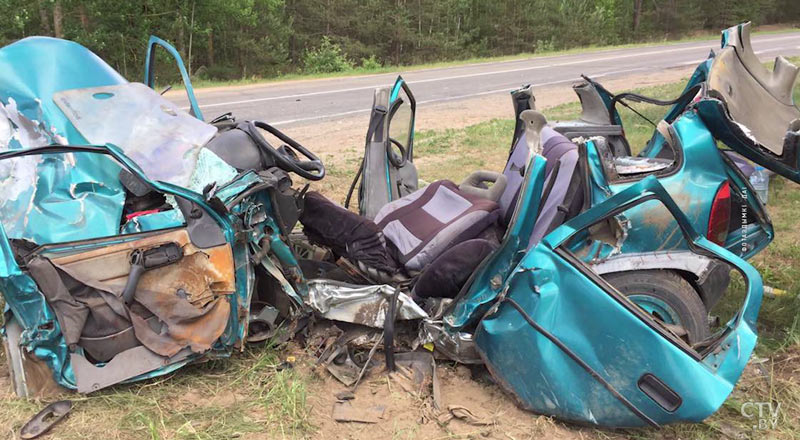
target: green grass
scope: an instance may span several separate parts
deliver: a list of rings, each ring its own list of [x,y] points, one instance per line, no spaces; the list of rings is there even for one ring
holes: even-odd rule
[[[72,399],[75,404],[72,415],[55,429],[59,438],[146,439],[222,439],[246,437],[250,434],[269,432],[277,438],[305,438],[313,431],[307,403],[306,377],[295,369],[275,370],[284,355],[279,349],[263,346],[248,346],[245,352],[234,357],[186,367],[164,377],[130,385],[121,385],[86,396],[72,394],[64,397]],[[18,431],[22,424],[42,407],[43,403],[10,398],[0,400],[0,417],[4,426],[0,431],[0,438]]]
[[[222,80],[191,78],[194,89],[258,84],[292,80],[331,78],[399,72],[407,72],[427,69],[447,67],[478,63],[487,63],[518,60],[579,53],[585,52],[589,50],[610,50],[644,46],[667,43],[679,43],[719,38],[719,32],[701,32],[684,38],[669,40],[656,38],[642,42],[616,45],[594,46],[588,46],[559,50],[547,50],[534,53],[526,52],[517,54],[491,57],[473,57],[461,59],[409,65],[385,65],[378,68],[366,68],[358,66],[345,71],[329,73],[313,73],[294,72],[271,77],[250,76],[245,78],[230,80]],[[761,35],[789,32],[791,28],[777,30],[759,31],[753,33]],[[183,83],[173,84],[173,90],[183,89]]]

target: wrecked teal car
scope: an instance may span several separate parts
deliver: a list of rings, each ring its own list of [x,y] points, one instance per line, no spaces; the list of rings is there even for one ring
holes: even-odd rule
[[[791,97],[798,69],[779,56],[771,72],[762,65],[750,46],[749,23],[723,30],[721,50],[698,67],[680,98],[660,105],[672,105],[642,153],[631,157],[615,106],[620,100],[649,101],[646,97],[628,94],[613,96],[591,80],[576,85],[583,107],[583,120],[554,124],[553,128],[571,138],[579,137],[592,207],[546,235],[538,245],[509,263],[502,260],[476,281],[484,287],[470,287],[442,319],[450,334],[475,326],[471,336],[481,357],[496,379],[528,409],[576,421],[610,426],[655,425],[677,420],[700,421],[714,412],[725,401],[751,353],[762,287],[757,271],[742,261],[765,247],[774,238],[769,217],[730,155],[730,150],[799,183],[797,156],[800,114]],[[683,346],[674,336],[687,342],[682,329],[669,320],[668,306],[678,303],[640,297],[652,286],[639,268],[645,268],[648,258],[625,262],[626,255],[667,250],[710,258],[708,267],[732,268],[747,280],[741,309],[718,329]],[[689,272],[701,262],[674,255],[658,266],[663,282],[673,292],[681,291],[663,275],[690,261]],[[638,280],[639,291],[618,286],[619,277],[605,271],[614,258],[628,266],[627,281]],[[599,216],[616,221],[613,226],[589,215],[601,212],[604,205],[610,209]],[[667,329],[666,333],[636,330],[638,326]],[[502,274],[496,289],[487,289],[496,273]],[[619,247],[616,255],[608,254],[611,246]],[[621,294],[641,307],[631,307]],[[625,232],[614,231],[621,223]]]
[[[4,338],[17,395],[34,397],[62,387],[88,393],[118,383],[162,375],[201,358],[227,356],[242,345],[249,333],[273,324],[279,313],[292,318],[303,309],[304,280],[292,252],[280,237],[290,232],[282,228],[296,222],[297,200],[286,168],[315,181],[324,176],[324,167],[315,156],[277,130],[306,160],[265,147],[264,166],[256,170],[238,171],[203,146],[219,135],[220,127],[203,122],[198,107],[190,116],[142,83],[129,83],[94,54],[76,43],[34,36],[0,49],[2,103],[3,145],[0,159],[2,180],[0,244],[0,290],[5,301]],[[258,271],[269,272],[287,293],[282,302],[256,296]],[[254,311],[271,317],[252,325],[251,306],[257,302],[263,305]],[[150,43],[151,57],[157,46],[175,50],[154,37]]]
[[[744,157],[799,183],[795,155],[799,113],[791,98],[797,68],[781,57],[776,58],[774,73],[766,70],[753,52],[750,42],[750,24],[746,23],[723,31],[721,52],[700,64],[678,97],[665,101],[633,93],[614,94],[592,79],[585,77],[572,86],[583,106],[580,119],[572,121],[553,121],[548,129],[575,141],[573,147],[582,151],[575,172],[583,183],[575,192],[584,202],[584,210],[622,191],[649,176],[655,176],[676,202],[698,232],[742,258],[748,259],[764,249],[774,238],[772,224],[765,209],[747,179],[754,168]],[[637,303],[668,324],[683,328],[691,342],[702,340],[712,331],[716,316],[707,317],[728,289],[731,268],[724,264],[703,265],[689,258],[672,258],[684,248],[677,223],[657,212],[638,210],[630,220],[634,225],[617,251],[610,255],[594,254],[587,257],[596,269],[623,291],[631,291],[626,273],[633,268],[652,269],[644,281],[654,290],[651,299],[637,294]],[[661,120],[652,120],[631,108],[642,123],[650,123],[654,129],[651,139],[633,155],[618,111],[633,101],[667,108]],[[534,106],[535,100],[531,85],[511,92],[516,115]],[[688,308],[669,295],[670,279],[677,276],[689,283],[694,294],[685,298]],[[511,156],[519,149],[525,150],[524,131],[519,123],[513,136]],[[543,154],[557,156],[563,149],[556,148]],[[759,103],[755,111],[752,103]]]
[[[509,175],[479,170],[460,184],[442,180],[420,188],[413,160],[414,97],[405,81],[376,90],[363,163],[355,183],[360,215],[334,204],[316,192],[293,188],[292,178],[323,179],[326,169],[315,155],[282,132],[263,122],[238,122],[228,114],[206,123],[176,51],[159,39],[151,37],[145,84],[129,83],[90,51],[74,43],[48,38],[29,38],[0,49],[0,99],[5,118],[0,158],[0,287],[5,302],[3,337],[16,394],[34,397],[64,388],[85,392],[167,374],[189,363],[230,355],[248,342],[293,335],[322,321],[350,324],[383,347],[387,368],[393,368],[396,351],[427,346],[455,361],[484,364],[500,384],[528,409],[567,420],[611,427],[638,426],[704,420],[725,402],[756,344],[755,325],[762,294],[761,276],[743,258],[702,236],[656,176],[648,176],[568,216],[571,199],[554,187],[568,161],[545,159],[545,117],[531,109],[519,113],[528,153]],[[683,330],[636,304],[649,292],[623,292],[598,266],[598,257],[614,256],[639,226],[632,221],[643,208],[677,224],[673,257],[702,265],[723,264],[742,275],[741,307],[715,333],[690,341]],[[161,47],[177,59],[191,104],[189,115],[154,91],[153,54]],[[634,285],[650,272],[633,265],[626,275]],[[413,325],[413,340],[403,342],[402,324]],[[679,295],[686,294],[688,282],[672,277]],[[569,154],[575,162],[588,160],[585,149]],[[275,149],[264,135],[268,134],[284,144]]]
[[[719,141],[771,168],[769,163],[753,154],[763,151],[751,137],[750,144],[731,142],[731,131],[718,125],[746,126],[724,110],[711,115],[700,110],[711,102],[720,107],[715,89],[720,81],[741,81],[741,89],[761,87],[740,68],[733,77],[724,78],[725,66],[717,61],[752,63],[748,24],[726,30],[721,53],[700,66],[679,98],[665,102],[630,94],[614,96],[590,79],[575,86],[583,106],[581,121],[556,122],[533,132],[539,144],[530,146],[525,114],[535,107],[530,86],[511,93],[518,122],[504,172],[479,171],[457,186],[463,192],[483,192],[484,197],[498,201],[503,238],[497,249],[483,255],[478,246],[456,245],[451,252],[478,256],[472,259],[444,254],[422,270],[411,292],[418,297],[448,297],[422,328],[427,340],[435,341],[437,350],[460,362],[485,364],[499,381],[528,409],[576,421],[615,426],[662,423],[682,418],[701,421],[722,404],[745,364],[720,368],[725,362],[717,355],[742,341],[740,331],[752,335],[755,320],[747,324],[743,316],[755,318],[762,293],[757,273],[740,262],[764,248],[773,239],[772,223],[745,177],[727,153],[716,146]],[[396,243],[426,241],[424,227],[398,216],[388,218],[381,211],[396,203],[403,209],[419,194],[417,173],[413,163],[413,139],[403,137],[409,127],[413,130],[414,99],[406,85],[399,84],[376,96],[365,155],[346,202],[350,202],[357,187],[359,213],[376,221],[390,240]],[[661,374],[630,373],[631,364],[676,347],[651,340],[628,354],[627,329],[614,336],[605,314],[592,315],[599,293],[615,296],[640,319],[647,317],[681,341],[687,364],[676,371],[710,371],[719,392],[690,398],[706,407],[689,405],[692,416],[674,413],[698,387],[687,382],[680,392],[667,385],[687,378],[680,373],[664,381]],[[615,105],[625,99],[650,102],[670,108],[642,154],[632,156]],[[777,105],[773,96],[789,95],[797,70],[779,57],[781,81],[771,79],[760,100],[767,109]],[[412,120],[391,136],[392,100],[399,95],[411,104]],[[737,316],[717,316],[715,326],[707,314],[726,292],[744,303]],[[522,190],[531,180],[540,182],[526,219],[514,224],[515,207],[523,200]],[[792,150],[798,132],[791,116],[772,127]],[[541,176],[530,176],[530,150],[547,159]],[[731,271],[750,280],[746,293],[728,285]],[[427,288],[427,281],[440,265],[450,270],[450,277],[439,276],[437,289]],[[634,203],[635,196],[658,187],[662,200]],[[405,230],[397,239],[387,228],[398,219]],[[712,254],[698,242],[724,247],[730,253]],[[496,303],[513,292],[520,297],[515,306]],[[753,347],[727,355],[728,362],[746,357]],[[591,218],[604,207],[611,224]],[[453,273],[460,274],[460,288],[451,288]],[[371,128],[389,125],[389,136]],[[707,82],[708,71],[725,79]],[[588,404],[600,394],[610,401]],[[620,378],[621,393],[609,379]],[[564,365],[552,361],[556,354],[564,358]],[[454,269],[466,265],[472,268],[461,273]],[[514,238],[514,226],[524,229]],[[612,366],[623,352],[626,359]],[[576,375],[562,376],[570,367]],[[667,360],[659,358],[649,369]]]

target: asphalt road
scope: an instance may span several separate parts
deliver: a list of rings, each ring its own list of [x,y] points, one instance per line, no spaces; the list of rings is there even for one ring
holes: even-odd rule
[[[719,40],[703,41],[608,50],[590,50],[581,53],[419,70],[406,72],[313,80],[287,81],[258,85],[198,90],[197,97],[206,120],[231,110],[239,120],[256,119],[282,126],[306,124],[366,113],[370,110],[374,88],[392,84],[398,73],[401,73],[411,87],[419,106],[435,103],[495,94],[499,96],[526,83],[542,86],[572,83],[582,74],[595,78],[614,77],[658,71],[669,68],[693,66],[706,58],[711,49],[719,49]],[[790,56],[800,55],[800,32],[779,33],[753,36],[753,48],[764,61],[779,55]],[[188,102],[182,95],[171,94],[170,99],[183,106]]]

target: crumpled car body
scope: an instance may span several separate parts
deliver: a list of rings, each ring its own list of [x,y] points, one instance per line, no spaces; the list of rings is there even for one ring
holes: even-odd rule
[[[60,40],[33,38],[0,49],[0,62],[6,65],[0,96],[8,119],[9,135],[0,156],[0,184],[15,186],[16,192],[0,199],[0,288],[6,303],[3,334],[17,394],[31,397],[59,387],[90,392],[118,383],[156,377],[206,357],[227,356],[245,343],[254,318],[269,325],[280,314],[290,327],[311,313],[376,329],[387,328],[387,315],[421,322],[419,345],[429,344],[452,360],[484,363],[499,383],[527,409],[567,420],[612,427],[638,426],[702,420],[720,407],[742,372],[756,342],[755,324],[763,290],[759,273],[742,258],[698,233],[695,221],[653,175],[592,201],[592,206],[532,242],[547,185],[547,160],[538,154],[526,157],[522,188],[498,249],[481,261],[457,296],[434,313],[420,308],[401,286],[386,287],[383,282],[352,285],[304,276],[290,238],[293,222],[281,208],[302,198],[303,192],[294,192],[287,173],[279,169],[239,172],[202,146],[212,137],[187,82],[194,120],[154,92],[150,68],[144,86],[128,83],[84,47]],[[724,265],[743,274],[746,293],[740,311],[715,333],[692,345],[673,327],[643,309],[604,278],[594,256],[618,254],[641,209],[654,209],[676,224],[674,241],[684,258]],[[402,78],[393,87],[376,92],[359,201],[362,212],[378,196],[381,204],[414,192],[418,186],[412,151],[415,102]],[[130,206],[130,197],[163,197],[164,209],[153,211]],[[125,295],[136,265],[146,265],[153,262],[139,279],[131,303]],[[411,116],[397,133],[392,135],[392,117]],[[401,155],[389,156],[388,145],[401,141]],[[145,124],[150,142],[143,142],[134,129]],[[530,139],[538,138],[541,127],[524,128]],[[368,280],[380,276],[354,265]],[[397,111],[401,103],[410,104],[410,114]],[[15,72],[38,72],[31,80]],[[168,44],[151,38],[151,54],[154,46]],[[57,74],[81,69],[79,76]],[[98,125],[105,118],[114,131]]]
[[[775,238],[771,220],[748,180],[753,168],[745,158],[800,183],[794,158],[799,115],[791,96],[798,69],[781,57],[776,58],[774,73],[766,70],[753,52],[749,37],[750,25],[746,23],[723,31],[721,51],[699,65],[679,97],[665,102],[632,93],[614,94],[587,77],[573,86],[583,106],[579,120],[554,122],[555,130],[572,139],[578,139],[585,150],[584,175],[589,195],[586,206],[592,206],[652,175],[658,179],[701,234],[739,256],[749,259],[765,248]],[[593,264],[603,273],[651,268],[670,269],[683,274],[695,285],[704,305],[710,310],[719,300],[730,282],[726,266],[698,264],[692,258],[672,258],[684,250],[677,223],[671,219],[643,209],[633,214],[626,239],[613,255],[598,255]],[[641,102],[668,107],[662,120],[654,126],[653,135],[640,153],[632,155],[617,108],[628,102]],[[530,86],[512,92],[516,114],[531,107],[534,97]],[[524,135],[517,127],[514,144],[524,143]],[[756,111],[743,102],[758,102],[761,107]],[[759,114],[763,121],[753,120]]]
[[[581,173],[588,195],[581,213],[534,241],[551,183],[545,158],[536,157],[526,166],[524,189],[499,249],[481,263],[456,298],[422,327],[423,340],[433,341],[438,351],[461,362],[485,364],[500,383],[527,409],[569,420],[605,426],[651,426],[678,421],[701,421],[716,411],[731,392],[755,345],[755,322],[763,293],[759,274],[744,261],[765,247],[774,237],[770,220],[744,175],[715,144],[726,135],[710,128],[694,106],[708,99],[695,74],[680,99],[659,104],[670,108],[642,155],[631,156],[629,146],[614,145],[625,137],[611,94],[592,81],[575,86],[584,107],[583,120],[554,124],[552,128],[579,142]],[[680,273],[705,301],[704,281],[716,283],[716,301],[728,290],[728,272],[739,271],[746,283],[741,311],[701,341],[682,341],[679,321],[670,321],[669,306],[636,294],[623,298],[609,275],[652,271]],[[359,192],[359,210],[365,217],[416,189],[416,172],[411,154],[412,136],[399,151],[389,145],[399,139],[371,127],[391,126],[392,104],[403,84],[401,79],[394,87],[376,91]],[[526,143],[527,130],[521,116],[534,105],[530,87],[512,93],[518,123],[509,157],[514,157],[514,146]],[[695,302],[704,322],[713,303]],[[655,151],[671,147],[671,157]],[[748,211],[748,218],[740,222],[742,210]],[[711,279],[723,273],[723,282]]]
[[[249,212],[233,210],[226,216],[211,208],[206,200],[191,191],[147,179],[118,149],[106,146],[75,149],[87,154],[112,156],[157,191],[180,198],[187,221],[183,224],[174,224],[174,219],[156,218],[137,222],[140,228],[152,229],[123,235],[41,245],[21,257],[22,249],[3,232],[3,290],[7,311],[6,332],[19,332],[13,339],[21,349],[9,360],[20,364],[25,377],[14,377],[18,395],[33,395],[46,391],[54,385],[89,392],[117,383],[165,374],[202,356],[226,356],[244,341],[254,279],[249,246],[280,239],[262,230],[250,231],[251,241],[237,240],[235,224],[245,217],[256,215],[264,217],[264,229],[277,228],[268,213],[248,205]],[[151,249],[166,244],[176,244],[182,248],[183,257],[178,263],[149,271],[139,282],[136,299],[144,308],[126,307],[118,297],[131,271],[129,256],[131,249]],[[223,203],[262,181],[251,173],[240,176],[216,193]],[[56,151],[74,151],[58,146],[21,150],[33,154],[47,154]],[[52,375],[30,376],[31,367],[26,364],[43,364]],[[4,160],[14,155],[7,152],[0,155]],[[303,301],[296,295],[297,303],[293,307],[297,308]],[[284,261],[285,267],[292,267],[293,261]]]
[[[606,175],[606,179],[593,178],[593,198],[599,201],[622,190],[648,174],[657,176],[698,230],[712,240],[747,260],[765,248],[774,238],[771,220],[747,179],[753,167],[742,160],[742,156],[795,182],[800,182],[794,150],[797,143],[800,113],[792,98],[792,91],[799,69],[780,56],[775,59],[772,71],[766,69],[753,51],[750,41],[750,22],[723,30],[720,53],[712,52],[707,60],[699,64],[678,99],[661,102],[629,93],[614,95],[590,79],[573,86],[582,101],[583,113],[580,120],[556,123],[556,129],[570,135],[603,136],[609,145],[588,142],[592,176]],[[621,120],[616,107],[627,99],[670,107],[663,117],[664,127],[657,128],[641,153],[631,157],[629,145],[623,143]],[[730,228],[714,231],[714,199],[722,189],[731,195]],[[656,234],[664,238],[674,230],[674,225]]]
[[[749,41],[749,23],[724,30],[721,52],[699,66],[679,99],[659,104],[672,106],[643,152],[634,158],[619,143],[621,120],[613,107],[619,99],[590,80],[576,86],[584,108],[582,120],[554,126],[558,131],[582,137],[592,207],[547,235],[540,244],[514,260],[513,246],[506,259],[496,254],[443,318],[444,331],[452,338],[438,337],[444,347],[458,345],[453,337],[475,325],[469,339],[495,378],[527,409],[573,421],[609,426],[654,426],[678,420],[700,421],[714,413],[730,394],[755,345],[757,315],[763,291],[759,274],[744,261],[765,247],[774,237],[769,217],[745,177],[725,151],[717,149],[716,140],[745,157],[798,183],[795,153],[798,131],[797,109],[790,97],[798,69],[779,57],[772,72],[767,71],[753,54]],[[683,252],[710,258],[701,266],[733,268],[748,282],[742,309],[703,343],[686,346],[646,322],[651,318],[638,313],[648,307],[631,308],[599,274],[614,258],[628,265],[625,270],[647,267],[635,255],[666,250],[677,252],[664,268],[676,268],[675,264],[699,265]],[[711,235],[716,194],[723,188],[739,197],[730,215],[741,224],[719,236]],[[604,222],[591,214],[613,216],[616,211],[619,222],[628,225],[622,246],[609,259],[609,234],[602,233]],[[599,89],[594,103],[587,99],[587,88]],[[525,103],[533,96],[517,93],[516,98]],[[774,119],[762,125],[758,117]],[[745,211],[749,218],[735,218]]]
[[[706,341],[706,347],[690,346],[678,338],[650,314],[624,298],[579,258],[571,241],[598,220],[594,215],[579,216],[554,231],[517,261],[512,255],[492,261],[478,275],[473,285],[443,319],[452,333],[468,327],[471,320],[478,322],[472,337],[482,360],[498,381],[527,409],[568,420],[605,426],[654,426],[677,421],[701,421],[715,412],[731,392],[755,345],[755,322],[761,299],[761,278],[752,266],[699,235],[657,181],[651,176],[598,205],[587,213],[607,215],[620,207],[659,201],[673,214],[694,253],[720,256],[721,260],[742,271],[747,281],[747,296],[743,309],[723,328]],[[492,284],[492,278],[499,275],[503,282]]]
[[[201,147],[217,129],[184,113],[145,85],[129,83],[90,51],[75,43],[49,38],[28,38],[0,50],[0,61],[7,72],[2,79],[5,133],[0,159],[3,185],[0,272],[6,315],[4,333],[18,395],[33,396],[60,387],[88,392],[121,382],[162,375],[204,356],[227,356],[244,342],[255,277],[251,254],[266,244],[287,275],[303,280],[292,253],[279,237],[281,232],[269,203],[270,191],[285,183],[287,175],[240,173]],[[141,309],[128,307],[117,299],[133,267],[128,258],[132,249],[151,249],[168,244],[182,248],[180,262],[148,271],[139,281],[139,291],[149,291],[147,301],[137,293],[137,302],[155,301]],[[122,174],[133,186],[170,199],[172,209],[124,217],[126,194]],[[284,289],[290,292],[287,313],[295,313],[303,301],[284,277]],[[216,183],[213,199],[202,194],[205,185]],[[262,266],[274,270],[273,260],[265,259]]]

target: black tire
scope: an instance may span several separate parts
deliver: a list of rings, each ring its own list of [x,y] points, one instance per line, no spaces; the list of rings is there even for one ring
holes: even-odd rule
[[[697,292],[690,283],[675,272],[664,270],[643,270],[627,272],[615,273],[604,275],[605,279],[627,297],[635,297],[634,301],[655,318],[667,324],[676,324],[685,329],[686,333],[684,339],[691,344],[695,344],[707,338],[710,333],[706,308]],[[645,305],[650,305],[649,301],[665,304],[669,308],[669,316],[662,316],[668,313],[659,313],[658,309],[651,311]],[[670,316],[676,317],[678,322],[671,322]]]

